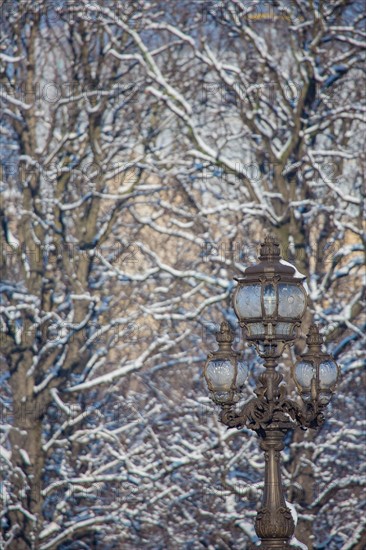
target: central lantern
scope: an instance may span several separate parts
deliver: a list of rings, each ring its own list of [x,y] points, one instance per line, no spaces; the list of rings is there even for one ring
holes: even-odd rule
[[[281,258],[279,245],[275,238],[269,235],[261,246],[259,258],[259,263],[246,269],[242,278],[237,278],[238,285],[234,293],[233,300],[234,309],[242,327],[246,329],[246,339],[259,345],[274,342],[291,343],[296,337],[296,327],[300,325],[307,306],[307,293],[303,284],[306,277],[298,272],[296,268]]]

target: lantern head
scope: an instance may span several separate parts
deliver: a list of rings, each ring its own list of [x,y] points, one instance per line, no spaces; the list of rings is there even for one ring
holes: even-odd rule
[[[261,245],[259,263],[246,269],[243,277],[237,279],[238,285],[234,293],[233,301],[234,309],[241,326],[245,328],[247,340],[252,341],[257,344],[258,352],[263,347],[274,347],[277,342],[292,343],[296,337],[296,329],[300,324],[305,312],[307,304],[307,293],[303,284],[305,276],[298,272],[296,268],[281,258],[279,244],[273,236],[269,235]]]
[[[223,322],[220,327],[220,331],[216,334],[216,340],[219,346],[217,350],[209,354],[208,359],[204,368],[204,374],[211,397],[215,403],[222,405],[229,405],[234,403],[239,399],[239,395],[246,380],[248,373],[248,369],[244,362],[239,360],[239,353],[234,351],[231,346],[234,339],[234,336],[227,322]]]
[[[331,355],[322,352],[323,338],[320,334],[317,325],[314,324],[310,327],[307,339],[308,350],[295,365],[294,376],[295,381],[304,402],[315,401],[322,407],[326,406],[329,402],[333,394],[339,378],[340,369]]]

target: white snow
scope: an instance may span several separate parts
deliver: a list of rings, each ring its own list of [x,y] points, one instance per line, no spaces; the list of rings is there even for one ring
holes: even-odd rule
[[[28,454],[26,450],[22,449],[21,448],[19,452],[25,465],[28,466],[32,465]]]

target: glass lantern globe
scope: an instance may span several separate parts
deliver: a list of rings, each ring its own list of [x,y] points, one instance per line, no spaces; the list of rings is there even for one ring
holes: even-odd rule
[[[304,401],[308,401],[310,398],[310,396],[312,381],[316,375],[315,374],[314,366],[311,361],[306,361],[302,360],[297,363],[295,367],[294,377],[298,387],[301,388],[301,394]]]
[[[336,385],[338,377],[338,367],[334,360],[330,358],[321,362],[319,366],[319,387],[323,390],[327,390],[331,389]]]
[[[327,405],[332,397],[338,378],[338,366],[330,356],[324,360],[320,363],[318,368],[319,372],[318,376],[319,380],[319,401],[321,405]]]
[[[318,326],[314,324],[310,328],[307,338],[308,351],[302,355],[301,361],[296,363],[294,371],[294,380],[300,392],[302,399],[306,402],[310,400],[317,401],[320,406],[326,406],[329,402],[335,389],[339,376],[339,367],[331,355],[322,352],[323,339],[319,332]]]
[[[236,361],[234,357],[229,357],[231,358],[223,359],[216,358],[208,361],[205,373],[207,383],[210,390],[215,395],[215,400],[225,403],[231,401],[234,397],[233,395],[241,392],[247,377],[248,370],[245,364],[240,361]]]
[[[248,373],[248,369],[244,362],[239,360],[239,354],[232,350],[231,346],[234,336],[227,322],[223,322],[215,338],[220,346],[218,350],[210,354],[204,368],[204,375],[213,400],[217,403],[222,405],[234,403],[237,400],[246,380]]]
[[[246,268],[243,277],[237,279],[238,285],[234,293],[233,300],[234,309],[240,323],[246,330],[246,338],[258,343],[275,341],[290,342],[296,338],[295,329],[300,324],[307,305],[307,293],[303,284],[305,276],[298,272],[296,268],[281,258],[278,243],[273,236],[269,235],[262,244],[258,264]]]

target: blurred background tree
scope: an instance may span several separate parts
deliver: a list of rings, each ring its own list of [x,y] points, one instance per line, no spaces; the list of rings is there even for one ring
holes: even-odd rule
[[[312,318],[323,326],[329,348],[342,367],[342,379],[327,422],[319,434],[295,432],[284,460],[284,479],[299,516],[297,538],[311,549],[361,549],[365,535],[363,515],[364,421],[364,305],[365,273],[363,204],[365,81],[364,67],[365,21],[362,2],[199,2],[135,2],[128,5],[110,1],[53,3],[11,0],[2,3],[0,53],[2,120],[1,244],[2,470],[2,546],[11,549],[141,548],[240,549],[257,540],[252,526],[263,480],[263,459],[251,432],[231,433],[218,424],[201,377],[202,365],[219,322],[225,317],[236,328],[231,303],[234,276],[255,260],[257,246],[267,230],[279,237],[284,255],[309,277],[311,315],[303,325],[304,334]],[[249,396],[260,368],[251,349],[242,349],[252,375],[244,399]],[[289,370],[300,347],[286,356],[282,368],[290,385]],[[244,348],[237,326],[237,348]]]

